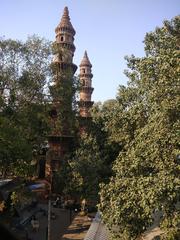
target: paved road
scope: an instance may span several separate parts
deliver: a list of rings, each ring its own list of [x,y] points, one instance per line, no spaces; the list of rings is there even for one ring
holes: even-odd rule
[[[55,208],[52,207],[52,212],[54,212],[56,216],[56,218],[55,219],[51,219],[51,239],[56,240],[60,240],[62,235],[63,235],[70,224],[72,219],[74,216],[74,214],[71,215],[73,216],[70,216],[70,211],[68,210],[63,209]],[[31,240],[46,240],[47,238],[47,216],[44,216],[42,212],[40,212],[36,214],[36,218],[39,220],[39,224],[40,226],[38,231],[33,230],[31,224],[29,223],[26,227],[27,232],[28,236]],[[46,209],[47,209],[47,205],[44,205],[43,208]]]

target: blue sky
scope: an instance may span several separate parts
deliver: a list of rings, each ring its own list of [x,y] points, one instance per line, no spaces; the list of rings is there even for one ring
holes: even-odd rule
[[[133,54],[136,56],[144,56],[144,49],[143,40],[146,33],[154,30],[156,26],[162,26],[163,20],[168,19],[169,20],[180,13],[180,4],[179,0],[0,0],[0,36],[4,36],[7,38],[25,40],[28,35],[36,34],[52,41],[56,38],[54,30],[59,22],[65,6],[68,6],[72,24],[76,31],[75,41],[76,49],[74,60],[75,65],[79,65],[85,50],[87,50],[90,60],[93,66],[92,70],[94,75],[93,82],[94,91],[92,97],[93,101],[104,101],[108,99],[115,98],[119,84],[126,85],[127,79],[123,73],[127,66],[123,56]]]

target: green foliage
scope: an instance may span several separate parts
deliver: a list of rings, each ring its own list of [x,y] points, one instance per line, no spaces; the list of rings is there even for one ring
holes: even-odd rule
[[[63,196],[63,195],[66,196],[76,197],[76,191],[74,187],[74,181],[72,181],[73,177],[73,175],[71,167],[69,163],[70,156],[67,153],[62,162],[61,163],[61,167],[60,167],[59,171],[55,172],[53,176],[53,192],[57,193]]]
[[[70,161],[70,165],[72,169],[72,171],[73,177],[72,182],[74,182],[74,190],[81,198],[82,199],[86,198],[85,199],[90,201],[94,203],[96,203],[98,200],[99,183],[102,181],[100,172],[102,171],[103,166],[103,162],[101,159],[99,149],[95,138],[90,135],[88,135],[84,134],[81,138],[79,146],[75,153],[75,155],[72,161]]]
[[[3,176],[6,176],[7,173],[13,173],[20,174],[24,172],[25,170],[30,171],[30,166],[27,164],[30,160],[32,155],[31,154],[31,150],[32,150],[28,143],[27,139],[24,136],[23,130],[18,128],[14,123],[5,117],[1,117],[0,120],[0,160],[1,166],[0,168]]]
[[[56,84],[50,87],[50,92],[53,99],[54,99],[52,105],[52,110],[51,114],[54,119],[56,124],[55,128],[57,132],[59,131],[62,133],[64,132],[72,135],[75,130],[75,126],[74,126],[76,121],[75,116],[77,112],[77,103],[75,97],[78,86],[77,79],[70,74],[70,72],[65,72],[67,73],[62,76],[60,76],[58,80],[59,80]],[[55,111],[53,117],[53,111]]]
[[[50,93],[53,100],[52,106],[51,117],[55,120],[54,122],[55,126],[53,127],[56,133],[59,132],[59,134],[72,135],[75,130],[75,123],[76,121],[75,116],[77,112],[77,108],[76,95],[78,88],[78,82],[79,84],[78,78],[73,76],[73,69],[74,65],[70,61],[72,57],[71,54],[69,57],[69,50],[63,48],[59,46],[59,44],[55,42],[52,49],[55,56],[53,61],[51,65],[51,69],[53,74],[53,80],[54,82],[52,86],[50,86]],[[61,63],[56,61],[56,57],[65,62]]]
[[[179,214],[175,212],[171,217],[170,219],[165,219],[162,224],[162,228],[166,229],[165,235],[164,233],[162,236],[162,240],[178,240],[180,235],[180,230],[179,226],[180,218],[180,214]]]
[[[9,39],[0,38],[0,119],[0,168],[1,172],[4,176],[8,173],[23,175],[29,175],[32,171],[30,164],[32,157],[32,152],[34,148],[38,148],[43,141],[48,131],[47,122],[47,107],[48,109],[47,86],[51,73],[50,65],[51,48],[49,42],[36,36],[33,36],[28,38],[26,42],[22,42]]]
[[[99,190],[99,184],[103,182],[108,182],[110,177],[112,173],[112,163],[115,159],[120,148],[119,144],[113,143],[109,139],[108,133],[105,128],[106,123],[111,119],[111,112],[113,112],[114,105],[116,104],[116,100],[112,99],[105,102],[103,104],[99,103],[94,104],[91,110],[92,121],[89,125],[88,134],[83,134],[80,139],[76,147],[76,151],[74,155],[73,160],[69,162],[71,169],[72,173],[71,177],[74,181],[71,181],[71,192],[75,193],[75,195],[80,197],[81,199],[85,199],[95,205],[99,200],[98,194]]]
[[[128,87],[120,86],[117,98],[117,103],[112,115],[111,121],[106,122],[105,128],[109,133],[109,138],[113,141],[119,143],[122,147],[113,167],[114,172],[109,184],[101,185],[100,200],[100,208],[104,222],[106,223],[110,230],[114,239],[135,239],[153,223],[153,214],[155,210],[163,212],[163,217],[160,223],[161,227],[164,231],[164,235],[165,239],[177,239],[178,234],[179,214],[179,210],[176,206],[180,196],[180,182],[179,178],[180,168],[175,159],[180,150],[180,146],[179,142],[180,136],[180,99],[179,58],[178,60],[180,37],[180,17],[175,17],[171,22],[165,21],[163,28],[158,28],[153,32],[146,34],[145,41],[145,50],[146,56],[142,58],[137,58],[133,56],[126,58],[129,70],[125,72],[129,79]]]
[[[92,123],[90,131],[92,135],[96,140],[99,148],[101,159],[103,162],[100,174],[102,179],[103,179],[103,182],[108,182],[110,177],[112,174],[112,166],[113,162],[116,158],[121,148],[120,144],[111,139],[111,133],[110,135],[109,130],[106,126],[112,121],[112,117],[114,112],[116,108],[117,101],[115,99],[111,99],[109,100],[108,100],[103,103],[95,103],[92,108],[91,111],[92,119]]]

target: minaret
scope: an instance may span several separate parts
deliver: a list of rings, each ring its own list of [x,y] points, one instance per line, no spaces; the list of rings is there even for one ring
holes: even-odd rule
[[[80,118],[80,132],[82,132],[86,131],[87,126],[89,122],[90,117],[91,119],[90,108],[92,107],[93,103],[91,100],[91,96],[94,89],[93,87],[92,89],[92,80],[91,80],[93,76],[91,72],[91,70],[92,66],[90,62],[86,51],[85,50],[84,56],[81,62],[80,67],[80,76],[79,74],[80,82],[80,86],[81,84],[80,91],[79,112]]]
[[[63,70],[67,71],[67,65],[70,65],[72,72],[73,70],[73,75],[77,69],[77,66],[72,63],[75,50],[74,41],[74,36],[76,32],[75,31],[70,21],[69,12],[67,7],[65,7],[64,10],[63,15],[60,22],[56,28],[55,31],[56,35],[56,39],[55,44],[57,48],[57,52],[54,57],[54,63],[56,63],[60,64],[61,71],[63,71]],[[65,66],[66,64],[66,68]]]
[[[52,63],[53,79],[53,84],[50,89],[52,98],[52,104],[50,112],[50,126],[51,132],[48,138],[49,145],[49,149],[47,159],[52,172],[58,170],[63,160],[65,155],[70,151],[70,145],[73,137],[72,134],[72,120],[71,116],[72,112],[72,79],[77,67],[73,62],[74,50],[75,52],[74,39],[75,31],[70,21],[69,12],[67,7],[65,7],[61,20],[55,30],[56,35],[56,39],[54,43],[54,58]]]

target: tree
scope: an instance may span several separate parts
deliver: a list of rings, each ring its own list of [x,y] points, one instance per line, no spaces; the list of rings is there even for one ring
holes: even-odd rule
[[[95,138],[90,135],[84,134],[83,134],[80,140],[79,146],[76,151],[74,157],[70,162],[70,164],[72,171],[72,182],[74,183],[73,190],[80,199],[85,199],[91,203],[92,204],[96,204],[98,200],[99,183],[102,181],[101,174],[100,174],[102,170],[103,166],[103,162],[100,156],[100,152]]]
[[[180,112],[180,97],[179,92],[180,82],[178,74],[179,66],[178,57],[180,42],[180,18],[179,16],[169,21],[165,21],[163,28],[158,28],[153,32],[146,34],[145,41],[145,50],[146,56],[142,58],[137,58],[133,56],[127,58],[129,70],[125,72],[129,79],[128,86],[126,87],[121,86],[117,98],[118,103],[111,120],[107,126],[113,140],[120,143],[122,147],[113,167],[113,176],[109,184],[101,186],[100,198],[101,200],[99,205],[103,219],[112,233],[113,239],[135,239],[142,233],[152,224],[154,211],[163,211],[163,216],[160,225],[164,232],[163,239],[177,239],[180,233],[178,226],[180,218],[179,210],[176,206],[180,196],[180,182],[179,177],[180,169],[177,161],[175,160],[180,148],[179,142],[180,132],[179,126]]]
[[[103,162],[102,167],[100,173],[99,173],[104,182],[108,182],[110,177],[112,174],[112,165],[118,154],[121,148],[120,144],[111,139],[111,135],[109,130],[106,126],[111,122],[113,113],[116,108],[117,101],[114,99],[111,99],[107,100],[103,103],[99,102],[94,104],[91,110],[92,119],[91,130],[90,130],[92,135],[96,140],[99,148],[101,159]]]
[[[65,170],[65,172],[61,171],[62,175],[58,185],[64,186],[64,193],[68,194],[75,198],[85,199],[91,203],[94,207],[99,201],[98,193],[99,189],[99,184],[103,182],[108,182],[110,177],[112,173],[111,169],[112,167],[112,163],[115,159],[120,148],[117,143],[111,144],[111,142],[108,138],[108,133],[105,129],[106,122],[108,122],[111,117],[111,111],[113,111],[113,107],[116,103],[116,100],[112,99],[102,103],[95,103],[91,110],[92,119],[88,123],[87,133],[75,138],[76,145],[75,146],[75,150],[72,154],[71,160],[66,161],[66,165],[62,163]],[[71,181],[63,181],[68,178]]]
[[[0,117],[0,160],[1,164],[0,169],[4,176],[8,173],[29,174],[30,168],[30,162],[32,158],[32,154],[33,148],[37,150],[46,137],[48,131],[47,120],[48,105],[47,90],[48,83],[51,76],[50,62],[51,52],[50,42],[37,36],[33,36],[28,38],[26,42],[24,42],[1,38],[0,41]]]
[[[87,133],[80,136],[80,138],[77,137],[76,141],[77,143],[74,155],[72,161],[69,162],[71,170],[71,177],[73,180],[69,189],[71,189],[71,193],[76,193],[75,195],[80,197],[81,199],[85,199],[95,206],[99,201],[98,193],[99,191],[99,184],[103,182],[108,182],[110,177],[112,173],[111,169],[113,160],[116,158],[119,148],[118,144],[111,144],[108,138],[108,133],[105,129],[106,122],[108,122],[111,117],[111,112],[117,100],[112,99],[102,103],[97,103],[92,107],[91,112],[92,119],[89,119],[89,125],[87,129]]]

